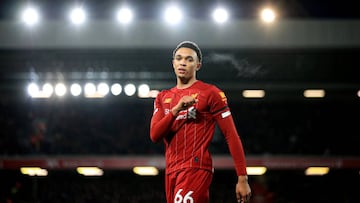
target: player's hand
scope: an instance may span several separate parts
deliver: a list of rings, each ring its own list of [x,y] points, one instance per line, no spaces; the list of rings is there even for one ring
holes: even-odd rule
[[[245,203],[250,201],[251,195],[251,189],[249,185],[247,180],[247,176],[239,176],[238,183],[236,185],[236,194],[237,202],[240,203]]]
[[[172,108],[172,112],[175,116],[176,115],[181,111],[186,109],[190,107],[195,103],[198,101],[198,100],[191,96],[187,95],[181,98],[177,104],[177,105]]]

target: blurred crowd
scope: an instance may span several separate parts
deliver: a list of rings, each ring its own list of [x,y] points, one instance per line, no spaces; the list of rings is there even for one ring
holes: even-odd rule
[[[1,128],[0,147],[0,154],[5,156],[42,154],[55,155],[95,155],[163,154],[163,143],[152,144],[149,138],[149,128],[153,105],[153,99],[108,100],[104,99],[96,100],[58,100],[36,100],[30,99],[23,101],[10,101],[2,99],[0,105],[0,124]],[[322,155],[326,156],[339,155],[360,155],[360,150],[357,145],[360,141],[358,130],[360,108],[358,102],[346,104],[338,102],[314,101],[300,101],[286,102],[274,101],[270,102],[262,101],[244,101],[240,102],[229,103],[237,127],[247,154],[256,155]],[[217,154],[228,153],[227,146],[221,132],[217,129],[210,150]]]

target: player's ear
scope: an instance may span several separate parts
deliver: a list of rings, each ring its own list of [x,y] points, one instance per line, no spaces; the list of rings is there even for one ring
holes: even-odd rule
[[[202,64],[200,63],[198,63],[196,69],[196,71],[200,70]]]
[[[172,62],[173,69],[174,67],[175,69],[174,59],[173,58],[171,62]]]

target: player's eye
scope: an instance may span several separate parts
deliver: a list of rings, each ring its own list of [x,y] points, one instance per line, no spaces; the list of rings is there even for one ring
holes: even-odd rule
[[[175,59],[179,61],[183,58],[180,56],[176,56]]]
[[[188,57],[186,58],[188,62],[193,62],[194,61],[193,57]]]

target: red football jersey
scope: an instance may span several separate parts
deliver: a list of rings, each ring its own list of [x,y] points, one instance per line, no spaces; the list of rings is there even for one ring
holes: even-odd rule
[[[151,120],[150,136],[153,142],[163,140],[165,144],[166,173],[170,173],[181,169],[190,167],[199,168],[207,170],[213,170],[212,159],[208,149],[213,137],[216,122],[225,137],[235,164],[235,168],[238,175],[246,175],[246,165],[243,147],[235,126],[230,110],[227,104],[227,99],[223,91],[213,85],[200,81],[196,81],[191,87],[183,89],[174,88],[161,91],[155,99],[153,116]],[[187,109],[182,111],[175,117],[170,110],[177,104],[181,97],[186,95],[190,95],[199,101]]]

